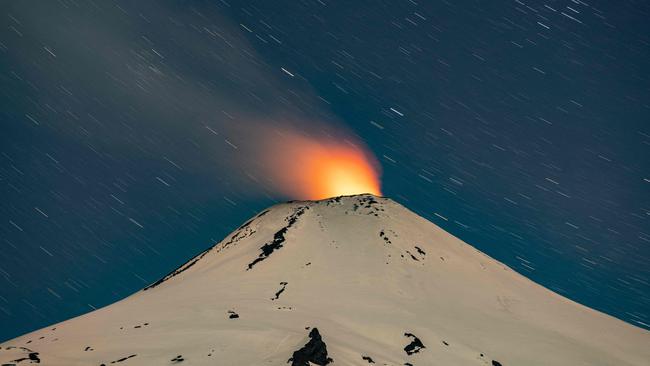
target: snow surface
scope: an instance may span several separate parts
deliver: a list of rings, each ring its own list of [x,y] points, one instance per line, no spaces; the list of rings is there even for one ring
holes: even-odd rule
[[[356,195],[317,201],[302,201],[276,205],[252,219],[221,242],[147,288],[119,302],[84,315],[13,339],[0,345],[0,365],[40,363],[46,365],[290,365],[289,359],[309,342],[310,331],[317,327],[332,365],[466,365],[547,365],[650,365],[650,332],[576,303],[538,285],[391,200],[370,195]]]

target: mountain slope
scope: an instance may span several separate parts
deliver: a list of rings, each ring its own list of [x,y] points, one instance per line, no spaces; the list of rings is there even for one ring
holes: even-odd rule
[[[591,365],[647,365],[650,358],[650,333],[566,299],[534,283],[391,200],[368,195],[279,204],[256,216],[222,241],[147,288],[119,302],[90,313],[0,344],[0,362],[20,365],[39,362],[46,365],[304,365],[315,364],[348,365]]]

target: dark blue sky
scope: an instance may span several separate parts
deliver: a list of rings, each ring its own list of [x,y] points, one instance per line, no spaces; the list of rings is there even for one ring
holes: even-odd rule
[[[244,147],[255,144],[255,125],[287,125],[311,135],[331,128],[348,130],[373,151],[383,167],[383,193],[537,282],[572,299],[642,327],[650,328],[650,22],[650,7],[647,1],[325,1],[15,1],[3,2],[0,41],[0,341],[114,302],[147,285],[221,238],[259,210],[286,198],[271,191],[252,165]]]

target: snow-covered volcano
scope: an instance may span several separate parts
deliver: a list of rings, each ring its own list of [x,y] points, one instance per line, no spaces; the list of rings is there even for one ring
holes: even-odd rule
[[[567,299],[536,284],[389,199],[366,195],[278,204],[254,217],[219,243],[140,292],[107,307],[25,335],[0,345],[0,364],[89,365],[370,365],[479,365],[506,366],[650,365],[650,333]]]

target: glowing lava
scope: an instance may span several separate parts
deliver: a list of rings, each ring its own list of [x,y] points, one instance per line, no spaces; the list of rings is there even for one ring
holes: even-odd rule
[[[273,188],[290,197],[300,199],[321,199],[335,196],[365,193],[381,195],[380,182],[380,170],[379,165],[373,155],[362,148],[360,144],[355,144],[345,140],[335,140],[331,138],[312,138],[294,134],[284,134],[271,144],[265,154],[266,169],[270,168],[269,175],[272,179]]]
[[[364,154],[356,150],[338,146],[334,146],[324,151],[311,151],[307,157],[307,168],[304,172],[307,184],[304,189],[310,198],[317,199],[349,194],[369,193],[380,195],[380,185],[377,173]]]

